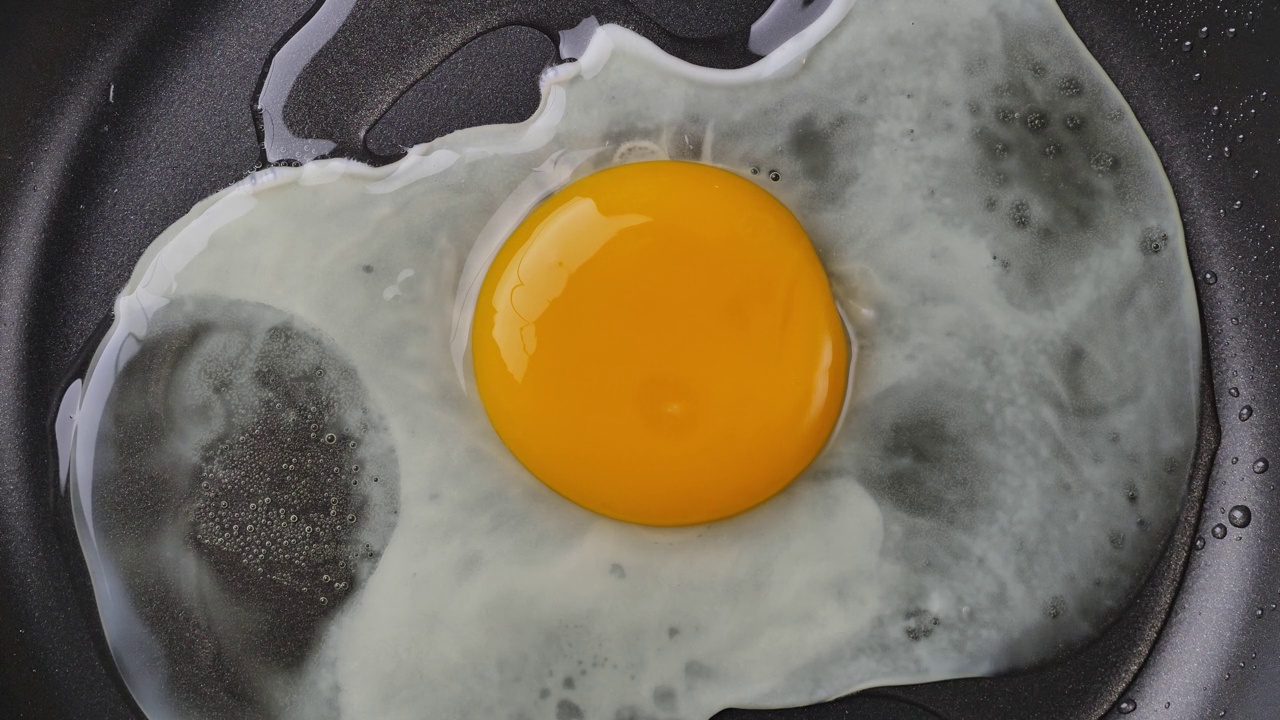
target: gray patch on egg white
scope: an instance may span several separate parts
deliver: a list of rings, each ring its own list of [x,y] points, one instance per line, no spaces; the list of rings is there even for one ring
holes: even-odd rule
[[[556,711],[556,720],[583,720],[584,716],[583,712],[578,705],[571,701],[566,699],[562,699],[557,702]]]
[[[928,520],[941,521],[952,527],[963,527],[981,522],[990,512],[988,463],[974,438],[980,436],[981,418],[975,417],[971,409],[981,403],[980,398],[944,383],[914,382],[896,386],[878,395],[864,408],[857,409],[865,415],[856,421],[860,432],[868,434],[879,447],[878,460],[863,483],[879,501],[904,513]]]
[[[654,689],[652,697],[654,705],[659,711],[666,713],[674,713],[677,709],[677,694],[675,689],[669,686],[663,685]]]
[[[1137,151],[1140,138],[1119,131],[1102,117],[1108,112],[1108,99],[1092,87],[1073,66],[1077,59],[1039,56],[1046,51],[1035,48],[1037,33],[1008,18],[1000,17],[1003,54],[982,58],[973,73],[986,87],[969,105],[978,110],[972,134],[977,182],[975,202],[988,203],[991,195],[1012,206],[1007,227],[989,226],[993,252],[1009,259],[1015,271],[1000,281],[1011,303],[1027,309],[1048,309],[1063,285],[1070,285],[1098,243],[1115,243],[1115,236],[1107,231],[1110,218],[1117,216],[1146,177],[1125,159]]]
[[[712,678],[714,675],[712,668],[704,663],[694,660],[687,662],[684,669],[686,679],[691,683]]]
[[[282,312],[263,305],[204,297],[175,299],[155,313],[139,349],[120,372],[104,410],[94,471],[94,515],[103,552],[118,567],[131,602],[156,653],[154,671],[163,674],[178,709],[224,708],[216,717],[273,714],[276,684],[290,682],[329,619],[373,572],[389,537],[398,503],[398,470],[386,427],[352,368],[326,339]]]
[[[644,712],[638,708],[632,705],[628,705],[622,707],[617,710],[614,716],[614,720],[657,720],[656,716]]]
[[[798,183],[800,190],[813,202],[830,207],[842,205],[861,179],[857,162],[847,162],[848,156],[863,152],[865,144],[870,141],[869,132],[861,115],[853,110],[854,106],[838,111],[815,111],[796,119],[788,129],[779,152],[753,155],[751,164],[762,169],[757,179],[768,180],[771,187],[779,180]],[[770,175],[776,171],[778,180]]]
[[[785,148],[799,163],[802,171],[812,179],[821,182],[829,179],[836,164],[835,152],[838,140],[834,135],[847,120],[840,118],[821,123],[813,115],[802,117],[792,128]]]

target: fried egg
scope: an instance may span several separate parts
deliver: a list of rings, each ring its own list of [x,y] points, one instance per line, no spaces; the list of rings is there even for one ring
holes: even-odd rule
[[[992,674],[1040,663],[1096,634],[1125,604],[1154,562],[1179,510],[1196,438],[1200,331],[1179,216],[1158,159],[1126,105],[1049,0],[984,0],[966,3],[835,0],[815,19],[747,69],[718,71],[681,63],[624,27],[600,26],[542,77],[542,104],[528,122],[455,131],[380,169],[338,159],[264,170],[202,202],[154,242],[139,261],[86,377],[76,422],[70,493],[108,644],[129,688],[149,717],[707,719],[722,708],[806,705],[872,686]]]

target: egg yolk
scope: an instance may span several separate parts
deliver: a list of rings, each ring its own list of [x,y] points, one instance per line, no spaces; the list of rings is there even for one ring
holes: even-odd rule
[[[497,254],[482,284],[472,328],[472,352],[477,390],[493,426],[509,450],[539,480],[578,505],[618,520],[664,526],[705,523],[743,512],[781,491],[813,460],[831,433],[842,407],[849,370],[848,340],[821,263],[800,222],[769,192],[737,174],[713,166],[679,161],[650,161],[612,167],[575,181],[546,200],[522,222]]]

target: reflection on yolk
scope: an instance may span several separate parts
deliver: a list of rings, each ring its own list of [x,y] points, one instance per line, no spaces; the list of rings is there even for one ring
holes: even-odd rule
[[[617,166],[583,178],[550,197],[521,223],[494,259],[480,292],[471,334],[477,390],[495,430],[514,455],[541,481],[580,506],[617,519],[652,525],[680,525],[709,522],[747,510],[779,492],[809,464],[831,434],[845,395],[849,357],[847,340],[825,273],[799,221],[764,189],[726,170],[688,162],[654,161]]]

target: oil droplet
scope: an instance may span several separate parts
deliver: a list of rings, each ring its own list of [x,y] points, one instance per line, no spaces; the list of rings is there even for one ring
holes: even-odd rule
[[[1239,410],[1238,417],[1241,422],[1249,421],[1253,414],[1253,408],[1249,405],[1245,405]]]
[[[1212,527],[1211,533],[1214,538],[1219,540],[1224,539],[1227,533],[1226,526],[1220,523]]]
[[[1246,506],[1242,505],[1238,505],[1230,509],[1228,515],[1228,519],[1232,526],[1242,529],[1248,527],[1251,521],[1251,510]]]
[[[1258,458],[1253,465],[1253,471],[1257,474],[1265,473],[1269,467],[1269,461],[1265,458]]]

